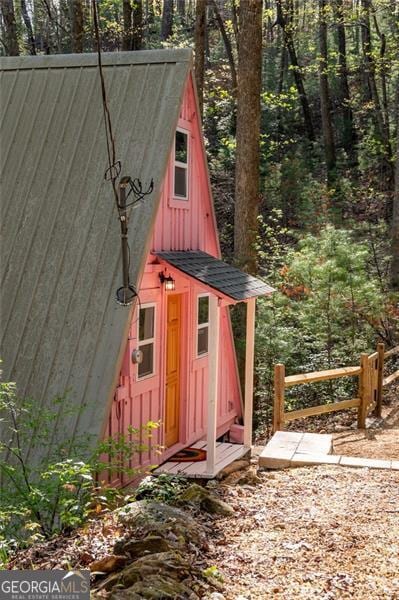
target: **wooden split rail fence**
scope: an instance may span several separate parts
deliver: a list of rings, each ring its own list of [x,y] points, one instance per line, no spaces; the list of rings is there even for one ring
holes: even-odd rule
[[[285,375],[285,364],[276,364],[274,369],[274,402],[273,425],[274,432],[283,429],[285,423],[296,419],[328,413],[351,408],[358,408],[358,428],[365,428],[367,415],[373,410],[376,416],[381,416],[383,393],[383,388],[399,378],[399,369],[384,378],[384,365],[386,359],[399,354],[399,346],[387,351],[383,343],[377,345],[377,351],[370,355],[363,353],[360,359],[360,365],[335,369],[288,376]],[[294,411],[285,411],[285,389],[297,385],[306,384],[354,376],[359,377],[358,397]]]

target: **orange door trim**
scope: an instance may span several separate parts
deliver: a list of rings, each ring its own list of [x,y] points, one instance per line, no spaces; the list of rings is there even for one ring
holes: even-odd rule
[[[180,397],[180,354],[181,332],[181,295],[169,295],[167,302],[166,369],[165,419],[165,446],[168,448],[179,442]]]

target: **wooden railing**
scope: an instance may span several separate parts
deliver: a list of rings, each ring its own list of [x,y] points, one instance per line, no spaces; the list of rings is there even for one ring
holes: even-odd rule
[[[394,372],[386,377],[383,376],[385,359],[391,357],[395,355],[399,355],[399,345],[385,352],[384,349],[384,344],[378,344],[379,347],[382,378],[382,387],[386,386],[390,384],[396,380],[399,376],[399,369]]]
[[[383,387],[390,384],[399,377],[399,370],[384,378],[384,359],[399,353],[399,346],[386,352],[383,344],[378,344],[377,351],[370,355],[363,353],[360,358],[360,365],[296,375],[285,376],[285,365],[276,363],[274,370],[274,402],[273,425],[274,432],[283,428],[285,423],[296,419],[328,413],[351,408],[358,408],[357,418],[358,428],[365,428],[367,415],[374,409],[376,416],[381,416]],[[291,386],[331,380],[346,377],[355,377],[359,377],[359,388],[358,397],[350,399],[303,409],[285,412],[285,390]]]

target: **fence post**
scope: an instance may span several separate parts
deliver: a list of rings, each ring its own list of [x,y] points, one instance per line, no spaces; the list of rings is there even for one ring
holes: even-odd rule
[[[368,353],[361,353],[361,372],[359,378],[359,393],[360,403],[358,411],[358,429],[365,429],[367,412],[367,406],[369,401],[370,387],[370,379]]]
[[[273,432],[280,431],[278,430],[284,429],[284,411],[285,389],[285,368],[284,364],[276,364],[274,368],[274,400],[273,423]]]
[[[383,385],[384,365],[385,351],[385,347],[384,343],[378,343],[377,347],[378,359],[378,381],[376,405],[375,410],[375,414],[377,417],[381,417],[382,413]]]

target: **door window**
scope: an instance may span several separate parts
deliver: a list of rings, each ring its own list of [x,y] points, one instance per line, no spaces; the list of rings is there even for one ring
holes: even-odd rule
[[[138,364],[138,379],[150,376],[154,374],[154,367],[155,363],[154,359],[155,349],[155,305],[146,305],[139,308],[138,331],[138,346],[143,355],[143,359],[141,363]]]
[[[209,325],[209,295],[202,295],[198,297],[197,310],[197,357],[208,353]]]

